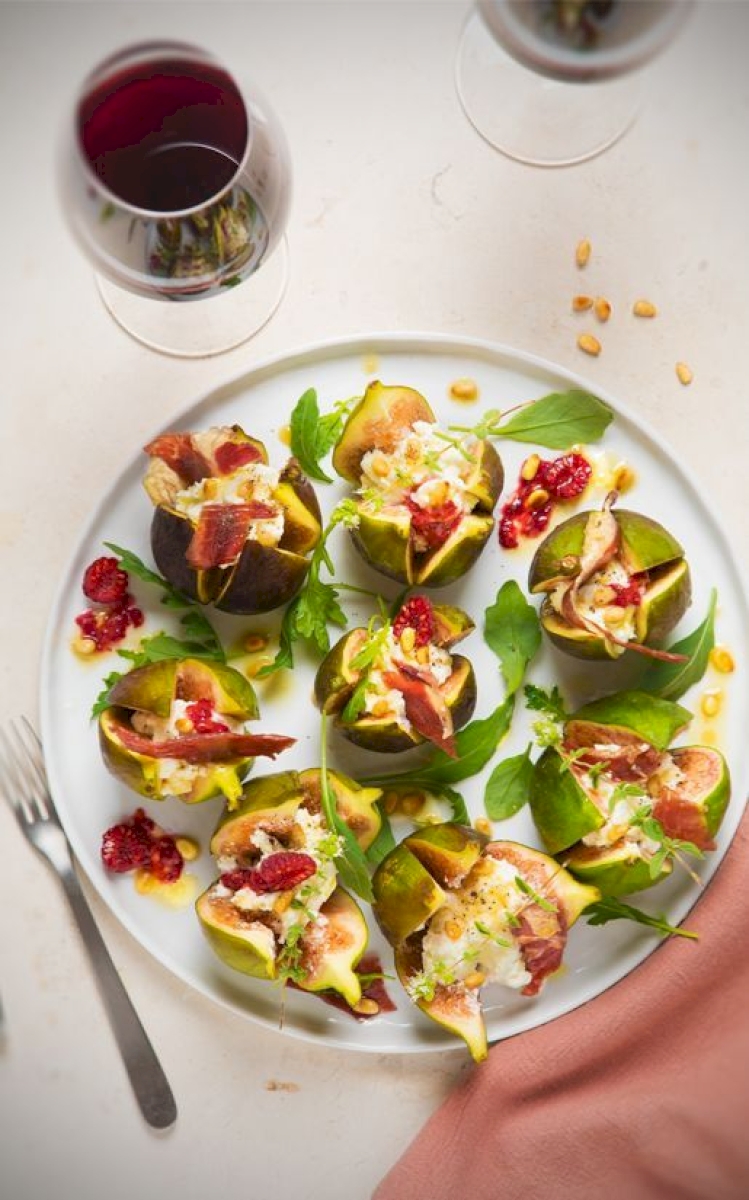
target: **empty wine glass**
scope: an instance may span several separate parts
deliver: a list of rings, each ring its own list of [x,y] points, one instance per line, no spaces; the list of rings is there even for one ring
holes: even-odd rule
[[[291,191],[291,171],[286,139],[275,115],[255,85],[240,84],[211,53],[187,43],[161,41],[127,47],[100,64],[82,84],[60,142],[59,175],[63,208],[77,241],[92,262],[102,299],[114,319],[138,341],[162,352],[187,357],[209,356],[239,345],[264,325],[279,305],[289,276],[285,234]]]
[[[466,116],[485,140],[509,157],[535,166],[564,166],[588,160],[614,144],[634,122],[641,104],[643,68],[671,42],[691,8],[691,0],[479,0],[464,26],[456,60],[456,88]]]

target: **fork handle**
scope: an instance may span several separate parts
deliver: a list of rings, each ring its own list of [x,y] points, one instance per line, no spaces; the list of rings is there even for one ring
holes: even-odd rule
[[[173,1093],[153,1048],[110,956],[72,866],[61,874],[61,881],[94,971],[95,978],[132,1087],[144,1118],[154,1128],[165,1129],[176,1121],[177,1109]]]

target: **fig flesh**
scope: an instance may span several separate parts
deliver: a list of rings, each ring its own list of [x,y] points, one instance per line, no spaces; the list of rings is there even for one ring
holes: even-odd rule
[[[601,897],[597,888],[578,882],[552,858],[532,848],[508,841],[489,842],[471,829],[448,822],[408,836],[382,862],[374,876],[375,915],[395,950],[395,963],[400,980],[413,1002],[432,1020],[464,1040],[475,1062],[487,1057],[487,1040],[480,992],[484,985],[501,983],[525,995],[535,995],[562,962],[568,931],[585,907]]]
[[[265,446],[236,426],[216,427],[200,433],[162,435],[145,448],[152,458],[143,483],[155,507],[151,530],[151,549],[158,569],[175,588],[195,602],[210,603],[232,614],[264,613],[288,603],[301,587],[309,566],[307,557],[319,541],[322,532],[320,511],[315,492],[293,458],[280,473],[270,468]]]
[[[480,556],[494,526],[493,513],[503,485],[503,465],[490,442],[467,435],[461,442],[439,429],[427,400],[412,388],[385,385],[378,381],[371,383],[347,422],[333,454],[333,465],[340,475],[358,488],[358,523],[351,531],[353,543],[366,562],[381,573],[407,584],[426,587],[444,587],[464,575]]]

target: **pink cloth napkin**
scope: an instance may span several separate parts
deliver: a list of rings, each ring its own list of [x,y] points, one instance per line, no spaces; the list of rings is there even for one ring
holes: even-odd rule
[[[700,934],[699,942],[672,937],[618,985],[566,1016],[493,1047],[489,1056],[443,1104],[376,1190],[374,1200],[641,1200],[749,1200],[749,816],[748,812],[710,885],[684,925]]]

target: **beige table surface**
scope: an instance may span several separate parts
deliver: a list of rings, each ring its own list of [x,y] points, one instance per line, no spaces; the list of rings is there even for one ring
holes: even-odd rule
[[[3,4],[0,8],[0,219],[3,296],[0,326],[0,561],[3,567],[0,714],[37,713],[40,649],[55,588],[93,502],[150,433],[215,383],[263,358],[320,339],[374,330],[421,330],[482,337],[541,354],[600,383],[666,438],[747,552],[747,403],[749,396],[749,75],[745,69],[749,11],[744,3],[699,3],[689,26],[652,73],[648,103],[635,126],[613,150],[583,166],[550,172],[520,166],[492,151],[465,121],[451,77],[455,48],[468,6],[461,3],[365,3]],[[0,988],[8,1022],[0,1047],[0,1193],[7,1200],[238,1196],[259,1200],[362,1200],[469,1066],[460,1051],[429,1056],[361,1056],[303,1043],[220,1010],[153,961],[94,896],[92,909],[170,1078],[181,1110],[177,1126],[163,1137],[150,1133],[136,1110],[77,936],[51,875],[20,839],[9,814],[0,808]],[[291,141],[296,183],[290,226],[291,282],[280,311],[254,340],[217,360],[179,361],[148,352],[124,335],[109,319],[95,294],[90,270],[69,240],[56,205],[52,176],[53,138],[72,86],[94,62],[124,42],[166,34],[203,43],[254,76],[273,100]],[[615,304],[599,359],[582,358],[568,301],[580,282],[573,265],[574,243],[585,235],[595,246],[589,281]],[[656,300],[661,315],[645,329],[626,318],[626,305],[639,294]],[[673,374],[678,358],[691,363],[695,382],[684,389]],[[294,1090],[269,1090],[273,1080],[293,1084]]]

